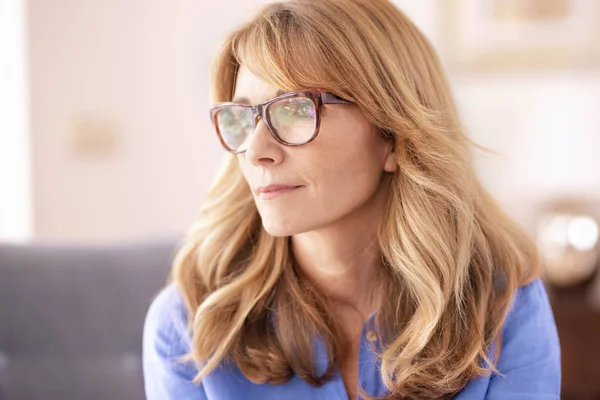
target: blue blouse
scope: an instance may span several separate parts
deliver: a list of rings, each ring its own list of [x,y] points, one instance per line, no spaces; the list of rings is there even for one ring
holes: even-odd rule
[[[349,400],[340,374],[319,388],[311,386],[296,376],[286,383],[278,385],[252,383],[234,366],[223,366],[215,370],[197,386],[191,381],[199,370],[191,363],[176,362],[176,358],[190,351],[190,338],[186,331],[186,312],[181,295],[175,286],[171,285],[161,291],[150,307],[145,321],[143,343],[143,367],[147,400],[229,400],[308,399]],[[493,374],[480,377],[469,382],[455,398],[459,400],[494,399],[528,400],[539,399],[559,399],[561,374],[560,363],[560,348],[556,325],[542,281],[538,279],[526,286],[519,288],[503,329],[503,345],[497,368],[504,376]],[[380,377],[376,358],[372,352],[369,340],[373,340],[373,317],[363,325],[359,358],[359,384],[369,395],[384,396],[386,392]],[[327,364],[326,354],[317,355],[317,366],[323,366]]]

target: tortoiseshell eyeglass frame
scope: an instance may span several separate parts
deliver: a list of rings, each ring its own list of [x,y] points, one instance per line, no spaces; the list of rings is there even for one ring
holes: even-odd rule
[[[353,102],[343,99],[332,93],[316,89],[286,93],[261,104],[255,105],[249,105],[231,102],[218,103],[210,108],[210,117],[219,139],[223,147],[228,151],[235,154],[243,153],[247,149],[236,150],[228,147],[220,131],[217,120],[217,112],[232,106],[240,106],[250,108],[253,115],[253,125],[255,129],[258,122],[258,117],[260,116],[275,139],[280,143],[287,146],[300,146],[314,141],[318,135],[321,121],[321,106],[325,104],[353,104]],[[304,97],[312,100],[315,105],[315,129],[312,135],[307,141],[300,143],[289,143],[280,138],[273,126],[268,115],[268,109],[271,104],[281,100],[295,97]]]

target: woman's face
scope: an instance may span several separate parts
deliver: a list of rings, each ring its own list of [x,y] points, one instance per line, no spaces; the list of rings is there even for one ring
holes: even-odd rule
[[[247,152],[238,154],[239,164],[244,176],[251,189],[265,229],[273,236],[288,236],[329,227],[337,222],[354,214],[373,215],[365,210],[374,203],[373,199],[381,192],[384,171],[392,172],[396,167],[390,144],[385,141],[356,105],[348,104],[322,105],[321,124],[318,136],[313,142],[301,146],[291,147],[278,143],[263,121],[259,120],[253,136],[249,139]],[[278,89],[254,75],[242,65],[238,74],[234,99],[246,98],[249,104],[263,103],[277,96]],[[291,189],[266,193],[261,190],[273,185],[284,185]]]

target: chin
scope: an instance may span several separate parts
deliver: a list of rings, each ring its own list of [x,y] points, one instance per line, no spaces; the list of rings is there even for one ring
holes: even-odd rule
[[[270,223],[263,221],[263,226],[266,231],[272,236],[277,237],[286,237],[291,236],[297,233],[297,230],[292,227],[276,223]]]

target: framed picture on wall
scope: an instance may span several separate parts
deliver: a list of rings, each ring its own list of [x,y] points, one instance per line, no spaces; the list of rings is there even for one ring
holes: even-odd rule
[[[502,70],[535,68],[578,67],[600,67],[600,0],[441,0],[439,4],[441,28],[440,42],[442,51],[449,66],[464,70]]]

